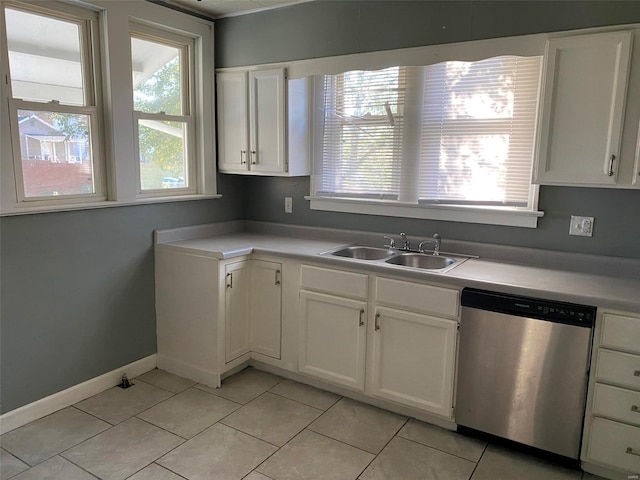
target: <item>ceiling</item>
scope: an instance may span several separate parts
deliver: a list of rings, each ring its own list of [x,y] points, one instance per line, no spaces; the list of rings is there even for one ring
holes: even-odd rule
[[[267,9],[279,8],[285,6],[301,3],[312,0],[165,0],[165,3],[174,5],[214,18],[239,15]]]

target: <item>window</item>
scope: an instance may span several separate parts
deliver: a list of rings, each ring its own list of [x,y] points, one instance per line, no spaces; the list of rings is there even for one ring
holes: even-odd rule
[[[90,40],[97,27],[95,23],[97,17],[69,10],[31,10],[11,6],[4,9],[9,70],[9,104],[17,201],[96,201],[104,198],[104,168],[100,132],[99,85],[95,82],[96,74],[92,53],[94,48]]]
[[[193,146],[193,129],[191,113],[192,109],[190,92],[192,74],[190,69],[193,46],[189,40],[153,30],[151,34],[144,34],[148,30],[138,26],[132,35],[131,42],[134,111],[137,147],[137,168],[140,193],[167,195],[167,188],[174,193],[193,193],[195,182],[194,175],[195,171],[191,157]]]
[[[220,197],[216,192],[215,128],[213,88],[213,22],[148,2],[107,2],[100,0],[33,2],[29,0],[0,0],[0,176],[0,216]]]
[[[429,219],[428,209],[471,210],[485,209],[500,212],[532,212],[536,209],[537,188],[530,183],[540,74],[542,57],[501,56],[473,62],[449,61],[425,67],[394,67],[376,71],[353,71],[323,77],[323,129],[316,129],[317,140],[321,146],[315,154],[312,199],[333,198],[336,202],[357,201],[370,206],[362,213],[397,214],[389,207],[395,204],[413,207],[411,211],[402,215]],[[383,206],[379,211],[371,208],[372,200]]]

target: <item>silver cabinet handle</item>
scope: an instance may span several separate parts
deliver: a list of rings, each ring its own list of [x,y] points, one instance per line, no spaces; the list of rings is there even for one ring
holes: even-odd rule
[[[640,456],[640,453],[636,451],[634,451],[632,447],[627,447],[626,449],[626,453],[631,455]]]
[[[276,270],[275,273],[275,285],[280,285],[281,283],[280,279],[280,275],[281,271],[280,270]]]
[[[252,165],[256,165],[257,163],[257,154],[255,150],[252,150],[250,151],[251,155],[251,163]]]
[[[630,412],[640,413],[640,410],[638,406],[636,405],[632,405],[630,410],[632,411]]]
[[[611,155],[610,156],[609,163],[608,176],[613,176],[614,172],[613,165],[616,158],[617,157],[613,154]]]
[[[240,153],[240,164],[242,165],[246,164],[246,160],[243,159],[244,155],[246,155],[246,150],[241,150]]]
[[[228,288],[232,288],[233,286],[233,278],[232,273],[229,273],[226,275],[229,280],[229,281],[226,286]]]
[[[376,331],[380,330],[380,326],[379,322],[380,318],[380,313],[376,313],[375,318],[375,331]]]
[[[364,309],[360,309],[359,314],[359,325],[361,328],[364,324],[364,321],[363,316],[365,311]]]

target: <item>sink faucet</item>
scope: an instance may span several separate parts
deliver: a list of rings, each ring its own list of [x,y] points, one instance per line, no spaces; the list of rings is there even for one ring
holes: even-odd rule
[[[386,236],[382,237],[389,240],[389,244],[384,246],[389,248],[390,249],[394,249],[396,248],[395,241],[392,237]]]
[[[403,232],[399,234],[401,236],[403,241],[403,245],[402,250],[409,251],[410,249],[410,242],[408,241],[406,233]]]
[[[440,256],[441,239],[440,235],[436,233],[437,234],[434,234],[433,238],[428,240],[422,241],[419,245],[418,249],[419,253],[424,253],[424,249],[423,244],[428,243],[434,242],[434,246],[433,255],[436,256]]]

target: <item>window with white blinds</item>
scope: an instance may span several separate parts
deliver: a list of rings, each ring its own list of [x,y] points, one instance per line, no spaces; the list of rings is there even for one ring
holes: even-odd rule
[[[322,160],[316,169],[319,179],[317,194],[324,196],[371,197],[382,199],[397,199],[400,187],[401,155],[401,140],[403,128],[404,93],[404,79],[403,68],[394,67],[378,71],[353,71],[337,75],[327,75],[324,79],[324,132],[322,142]]]
[[[462,204],[525,207],[529,204],[530,181],[541,61],[541,57],[502,56],[475,62],[444,62],[426,68],[419,183],[419,199],[429,203]]]
[[[434,204],[531,210],[535,208],[534,189],[530,183],[541,64],[542,57],[501,56],[474,62],[449,61],[424,67],[395,67],[377,71],[354,71],[324,76],[323,130],[320,149],[315,152],[313,197],[362,198],[395,201],[427,207]]]

